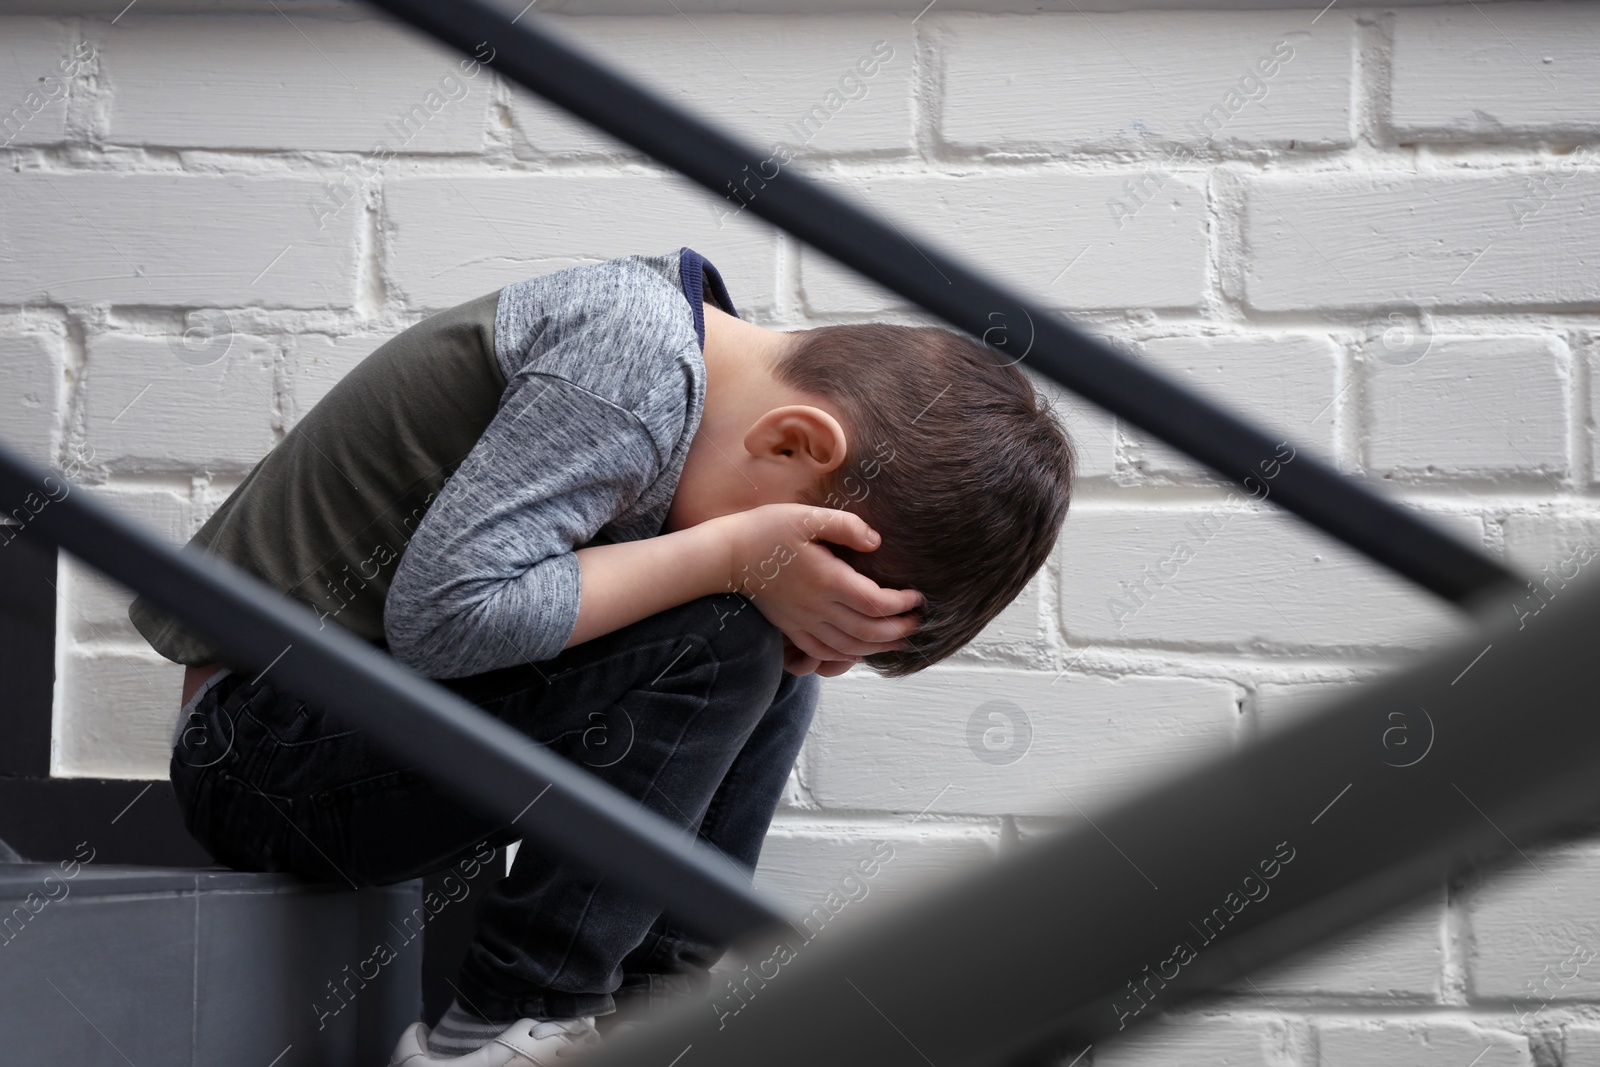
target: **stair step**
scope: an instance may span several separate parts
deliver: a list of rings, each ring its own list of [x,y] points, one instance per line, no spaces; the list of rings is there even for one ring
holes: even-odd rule
[[[88,1067],[244,1065],[254,1067],[383,1067],[403,1027],[420,1018],[424,920],[421,880],[357,891],[282,875],[199,869],[120,866],[69,862],[0,864],[0,1058],[7,1063]]]

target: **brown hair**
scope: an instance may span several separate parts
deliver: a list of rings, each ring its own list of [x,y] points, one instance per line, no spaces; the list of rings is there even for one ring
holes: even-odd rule
[[[919,628],[909,636],[912,649],[874,654],[864,661],[883,675],[900,678],[925,668],[963,647],[1018,595],[1048,557],[1068,509],[1075,459],[1068,433],[1012,358],[949,329],[873,324],[822,327],[804,331],[773,370],[781,382],[835,403],[849,440],[847,459],[799,502],[857,512],[884,536],[881,546],[869,554],[830,544],[838,556],[883,587],[916,589],[924,595]]]

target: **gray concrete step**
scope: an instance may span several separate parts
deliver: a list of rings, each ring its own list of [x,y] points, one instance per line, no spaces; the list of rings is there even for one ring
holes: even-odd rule
[[[0,1063],[22,1067],[315,1067],[382,1067],[402,1028],[421,1017],[422,926],[426,920],[420,880],[360,892],[273,874],[95,864],[86,845],[78,862],[0,864]]]

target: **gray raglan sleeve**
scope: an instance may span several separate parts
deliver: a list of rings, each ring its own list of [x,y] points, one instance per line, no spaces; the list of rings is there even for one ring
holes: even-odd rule
[[[600,529],[639,498],[661,470],[660,455],[649,432],[633,413],[560,377],[523,372],[511,382],[496,417],[427,512],[401,558],[386,598],[383,626],[391,655],[429,678],[454,678],[551,658],[563,649],[576,624],[581,586],[575,549],[591,541]]]

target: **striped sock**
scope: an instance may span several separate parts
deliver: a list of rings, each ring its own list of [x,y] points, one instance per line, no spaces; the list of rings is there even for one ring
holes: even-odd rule
[[[465,1009],[456,998],[427,1037],[427,1051],[433,1057],[458,1057],[467,1055],[490,1043],[517,1020],[488,1021]]]

